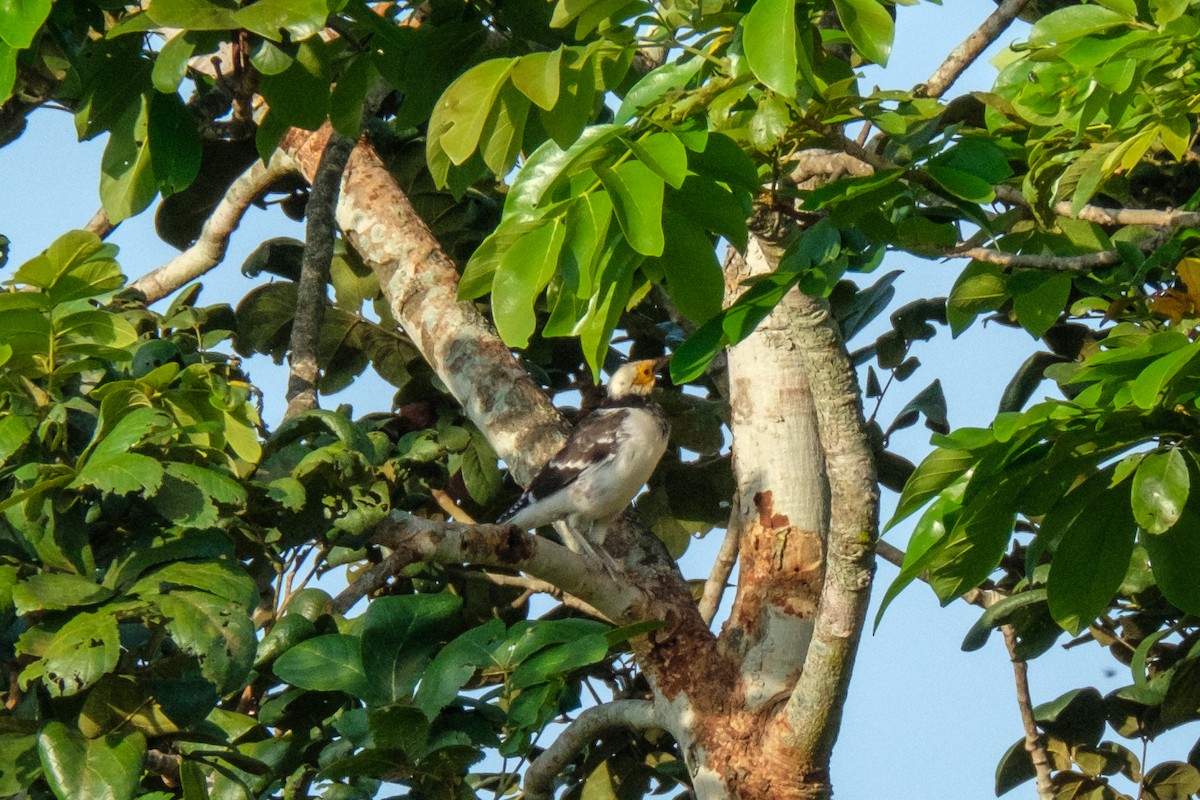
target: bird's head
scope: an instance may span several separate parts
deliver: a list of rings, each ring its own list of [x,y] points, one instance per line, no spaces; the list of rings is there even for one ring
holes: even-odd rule
[[[655,385],[655,370],[657,362],[653,359],[648,359],[629,362],[623,365],[614,372],[608,384],[608,396],[613,399],[619,399],[631,396],[649,396]]]

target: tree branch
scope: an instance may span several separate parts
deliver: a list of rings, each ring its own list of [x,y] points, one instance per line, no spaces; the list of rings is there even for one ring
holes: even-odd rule
[[[795,347],[804,361],[816,406],[819,434],[828,474],[830,513],[824,581],[812,639],[801,674],[783,710],[796,744],[796,759],[806,767],[825,768],[837,734],[854,658],[864,625],[874,564],[874,547],[878,526],[878,486],[855,373],[837,325],[824,303],[799,293],[801,312],[797,316]]]
[[[286,397],[288,404],[283,419],[287,420],[318,407],[317,386],[320,370],[318,359],[320,332],[324,314],[336,226],[334,217],[342,175],[356,141],[333,130],[327,141],[314,176],[306,208],[306,235],[289,346],[289,377]]]
[[[1008,268],[1025,268],[1058,271],[1079,272],[1098,267],[1121,263],[1123,256],[1116,250],[1106,250],[1088,254],[1068,256],[1022,254],[1010,253],[983,247],[971,247],[969,248],[948,250],[942,254],[948,258],[968,258]]]
[[[726,588],[728,580],[737,561],[739,545],[738,527],[730,526],[726,530],[723,541],[704,586],[703,593],[698,605],[700,615],[706,625],[711,625],[718,610]]]
[[[979,55],[1007,29],[1030,0],[1003,0],[991,15],[961,43],[956,47],[923,85],[917,87],[914,93],[920,96],[935,98],[941,97]]]
[[[110,221],[105,211],[102,207],[97,210],[89,221],[85,224],[84,229],[94,233],[102,239],[105,239],[118,227]]]
[[[151,303],[163,298],[209,271],[221,262],[226,253],[230,236],[237,227],[250,204],[275,180],[296,170],[295,162],[278,152],[267,166],[258,160],[232,183],[208,220],[195,244],[165,264],[134,281],[130,286],[143,292]]]
[[[431,520],[396,511],[390,519],[374,527],[371,540],[392,550],[387,558],[358,579],[338,596],[337,607],[352,607],[352,590],[360,598],[372,581],[385,573],[389,575],[406,565],[424,561],[446,564],[468,563],[517,569],[551,584],[591,605],[602,616],[620,624],[651,618],[653,610],[660,606],[658,596],[652,597],[630,582],[617,580],[608,571],[594,568],[594,561],[545,538],[505,525],[482,524],[473,526]]]
[[[1016,655],[1016,634],[1011,625],[1001,626],[1005,641],[1013,666],[1017,699],[1023,725],[1025,748],[1029,754],[1035,770],[1038,800],[1053,800],[1055,793],[1051,778],[1051,765],[1043,742],[1037,729],[1029,686],[1026,662]]]
[[[524,776],[523,788],[525,800],[552,800],[555,779],[581,750],[609,731],[616,729],[645,730],[662,726],[653,704],[647,700],[619,699],[608,703],[588,708],[581,712],[547,749],[531,763]]]
[[[1085,204],[1076,214],[1070,202],[1065,200],[1057,203],[1052,208],[1053,212],[1059,216],[1093,222],[1105,226],[1113,227],[1129,225],[1142,225],[1161,228],[1176,229],[1200,227],[1200,212],[1175,210],[1139,209],[1118,209]],[[997,199],[1003,203],[1029,208],[1029,202],[1018,189],[1004,185],[994,186]]]

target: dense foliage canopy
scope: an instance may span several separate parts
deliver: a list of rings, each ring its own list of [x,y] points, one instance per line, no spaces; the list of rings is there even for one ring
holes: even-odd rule
[[[0,796],[76,798],[369,798],[401,785],[415,798],[501,796],[517,792],[527,760],[549,762],[547,726],[593,699],[669,699],[662,642],[709,642],[672,603],[690,591],[679,578],[627,576],[663,605],[615,615],[595,596],[521,576],[533,545],[422,550],[394,532],[417,518],[491,520],[515,497],[533,447],[498,443],[487,408],[507,391],[443,352],[447,305],[409,303],[393,276],[424,258],[458,264],[451,303],[488,313],[504,346],[547,394],[590,401],[603,368],[625,355],[672,356],[663,402],[672,420],[672,447],[636,510],[672,559],[737,512],[737,395],[724,374],[731,349],[799,295],[830,311],[840,342],[820,359],[859,370],[851,405],[880,484],[901,493],[893,524],[921,512],[886,602],[920,579],[946,603],[962,597],[986,606],[964,649],[1003,627],[1018,663],[1038,657],[1068,635],[1103,646],[1129,684],[1105,696],[1086,686],[1028,712],[1027,735],[1001,759],[998,793],[1035,778],[1041,798],[1183,798],[1200,793],[1200,748],[1160,764],[1141,764],[1135,745],[1200,718],[1200,428],[1198,82],[1200,4],[1186,0],[1109,0],[1047,8],[1009,0],[922,85],[865,91],[862,68],[888,62],[900,8],[879,0],[555,0],[404,4],[335,0],[152,0],[135,6],[103,0],[0,2],[0,145],[15,140],[44,105],[69,108],[81,140],[107,135],[94,229],[68,232],[11,274],[0,314]],[[951,430],[937,375],[888,423],[859,410],[923,371],[913,345],[983,323],[1022,328],[1038,347],[1010,382],[992,426]],[[554,778],[570,797],[602,798],[685,791],[708,766],[666,723],[605,731],[563,758]],[[830,469],[827,580],[820,610],[851,608],[812,748],[795,744],[798,782],[828,792],[827,768],[870,581],[844,581],[838,468]],[[342,390],[370,367],[397,389],[392,405],[355,421],[344,409],[295,412],[272,430],[241,357],[316,358],[320,394]],[[405,229],[350,233],[375,200],[344,161],[337,237],[313,220],[335,203],[303,148],[349,149],[362,136],[437,242],[410,244]],[[220,263],[231,224],[253,198],[309,220],[309,241],[263,241],[242,271],[271,278],[232,306],[202,304],[196,277]],[[184,254],[153,278],[128,283],[103,236],[159,199],[157,232]],[[891,308],[897,272],[863,278],[899,251],[965,264],[950,294]],[[1022,12],[1033,24],[1027,39],[1003,52],[993,90],[943,100],[955,77]],[[935,449],[916,467],[888,449],[892,434],[925,418]],[[876,498],[858,495],[861,517],[846,533],[869,560]],[[772,269],[739,282],[728,265],[759,247]],[[337,598],[307,585],[314,574],[345,569],[347,589]],[[813,378],[813,412],[823,427],[841,402]],[[528,598],[538,591],[565,602],[535,619]],[[886,312],[891,327],[871,342],[860,334]],[[837,467],[836,441],[822,428],[824,458]],[[745,583],[771,569],[742,557]],[[321,236],[334,250],[314,274]],[[298,335],[316,317],[312,353]],[[145,302],[175,295],[162,312]]]

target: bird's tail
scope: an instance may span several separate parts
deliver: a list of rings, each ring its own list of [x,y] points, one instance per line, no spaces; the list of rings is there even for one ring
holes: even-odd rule
[[[521,496],[513,505],[497,518],[496,524],[505,524],[511,521],[516,515],[530,504],[531,498],[528,492],[524,492]]]

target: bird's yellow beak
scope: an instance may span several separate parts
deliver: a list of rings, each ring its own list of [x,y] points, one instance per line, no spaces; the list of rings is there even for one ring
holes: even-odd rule
[[[657,362],[654,358],[635,362],[636,370],[633,382],[635,386],[652,388],[655,384],[655,370]]]

